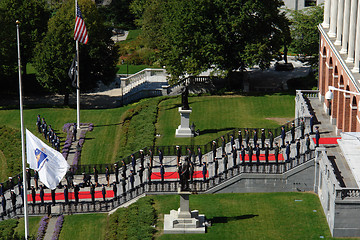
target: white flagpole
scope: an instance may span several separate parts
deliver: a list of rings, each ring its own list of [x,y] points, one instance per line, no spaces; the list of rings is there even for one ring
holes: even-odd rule
[[[21,67],[20,46],[20,42],[19,25],[20,23],[17,19],[16,23],[17,27],[17,40],[18,60],[19,80],[19,88],[20,108],[20,112],[21,132],[22,152],[23,177],[24,205],[24,213],[25,233],[25,239],[27,240],[29,235],[28,222],[27,198],[27,187],[29,187],[25,184],[27,183],[26,178],[26,170],[25,151],[24,132],[23,119],[23,115],[22,94],[22,80]]]
[[[77,62],[77,86],[76,90],[77,94],[77,129],[80,130],[80,87],[79,72],[79,44],[77,39],[76,44]],[[75,0],[75,19],[77,15],[77,0]]]

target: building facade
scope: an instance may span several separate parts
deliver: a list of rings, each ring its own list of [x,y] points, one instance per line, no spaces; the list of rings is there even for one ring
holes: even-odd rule
[[[341,92],[336,90],[333,91],[333,99],[329,101],[325,99],[325,95],[330,86],[360,94],[360,76],[359,72],[360,52],[360,0],[326,0],[324,6],[324,22],[319,26],[320,36],[319,85],[319,96],[324,105],[325,110],[329,113],[331,121],[336,127],[337,133],[344,132],[360,132],[360,116],[358,107],[360,96],[352,93]]]
[[[307,7],[313,6],[316,5],[321,4],[325,1],[323,0],[283,0],[285,7],[289,9],[296,10],[301,10]]]

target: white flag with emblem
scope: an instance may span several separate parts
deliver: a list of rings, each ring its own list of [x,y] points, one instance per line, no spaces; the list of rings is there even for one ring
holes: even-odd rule
[[[59,183],[65,175],[68,170],[70,166],[69,165],[61,153],[53,149],[43,142],[29,131],[30,130],[26,129],[26,141],[27,161],[31,169],[37,170],[39,174],[39,178],[42,183],[50,189],[55,189]]]

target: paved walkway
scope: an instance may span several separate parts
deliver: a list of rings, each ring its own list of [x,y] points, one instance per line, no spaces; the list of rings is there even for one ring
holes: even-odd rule
[[[53,232],[54,234],[55,226],[57,221],[57,217],[53,217],[49,218],[49,220],[45,235],[43,239],[44,240],[52,240]]]
[[[339,144],[332,144],[328,145],[325,145],[329,159],[333,162],[334,170],[339,172],[341,174],[343,182],[339,181],[341,186],[351,188],[358,188],[357,184],[345,159],[338,145]],[[335,126],[330,123],[330,117],[326,114],[324,110],[323,105],[318,98],[310,98],[311,105],[314,110],[315,115],[319,123],[315,125],[319,126],[321,137],[341,137],[336,135]]]

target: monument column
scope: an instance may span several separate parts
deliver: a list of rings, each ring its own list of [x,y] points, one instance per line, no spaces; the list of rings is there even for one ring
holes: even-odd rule
[[[357,17],[356,30],[356,38],[355,53],[354,68],[353,66],[352,72],[357,73],[359,72],[359,68],[360,54],[360,17]],[[360,8],[358,8],[357,11],[357,16],[360,16]]]
[[[349,36],[349,26],[350,12],[351,0],[345,0],[344,7],[344,16],[343,25],[342,42],[342,49],[340,50],[340,54],[346,54],[347,52],[347,47]]]
[[[328,36],[332,38],[336,37],[337,18],[338,4],[338,0],[331,0],[331,9],[330,26],[330,31],[328,32]]]
[[[336,36],[336,40],[334,44],[337,45],[341,45],[342,34],[343,30],[343,24],[344,4],[344,0],[338,0],[338,5],[337,22]]]
[[[346,62],[351,63],[354,61],[354,54],[355,36],[355,26],[357,18],[357,0],[352,0],[351,3],[350,23],[349,32],[349,40],[348,53],[348,57],[346,60]]]
[[[322,24],[322,25],[324,28],[328,28],[330,23],[330,8],[331,0],[325,0],[324,13],[324,20]]]

